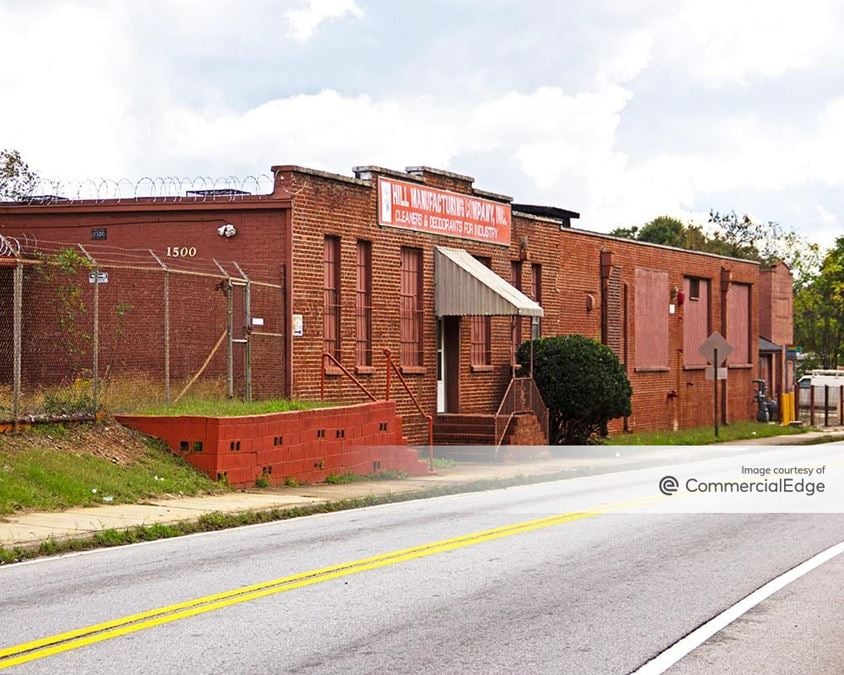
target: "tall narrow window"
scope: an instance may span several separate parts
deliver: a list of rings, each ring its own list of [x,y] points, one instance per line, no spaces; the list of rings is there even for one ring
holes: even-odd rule
[[[471,316],[471,365],[491,365],[491,316]],[[491,259],[478,257],[478,261],[489,267],[491,266]]]
[[[542,269],[540,264],[535,263],[531,265],[532,277],[532,283],[531,296],[541,307],[542,303],[542,277],[541,275]],[[541,336],[541,321],[539,317],[533,317],[532,322],[531,339],[539,339]]]
[[[326,236],[324,242],[324,352],[339,360],[340,348],[340,238],[335,236]]]
[[[422,250],[414,248],[401,248],[400,314],[400,363],[404,366],[423,366],[423,323],[422,302],[423,280]]]
[[[518,290],[522,290],[522,261],[511,261],[511,284]],[[522,318],[516,315],[513,319],[515,324],[513,330],[513,348],[514,352],[522,344]]]
[[[372,323],[372,274],[371,241],[358,240],[357,245],[357,270],[356,303],[355,307],[356,315],[356,366],[372,366],[372,347],[371,343]]]
[[[711,332],[711,328],[709,280],[695,277],[685,277],[684,282],[684,291],[688,300],[684,306],[682,324],[684,336],[683,357],[685,367],[704,367],[707,363],[706,359],[699,353],[699,348]]]

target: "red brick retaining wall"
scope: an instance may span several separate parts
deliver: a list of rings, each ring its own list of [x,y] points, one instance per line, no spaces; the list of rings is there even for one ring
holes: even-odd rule
[[[289,477],[301,482],[321,482],[329,475],[347,472],[366,474],[389,470],[400,470],[412,475],[427,473],[427,464],[418,460],[416,449],[407,447],[402,435],[401,419],[396,413],[394,400],[348,406],[239,417],[116,416],[117,422],[165,441],[170,449],[198,469],[215,479],[225,479],[232,485],[251,486],[262,475],[272,484],[282,483]]]

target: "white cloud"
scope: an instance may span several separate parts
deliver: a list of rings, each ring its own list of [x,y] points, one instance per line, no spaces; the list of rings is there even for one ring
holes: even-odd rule
[[[114,24],[89,7],[63,3],[50,12],[36,17],[0,10],[0,60],[8,66],[0,70],[0,98],[4,103],[0,108],[0,147],[14,147],[20,150],[32,166],[48,166],[67,175],[98,175],[97,165],[111,167],[121,163],[121,157],[132,151],[133,139],[127,135],[131,122],[126,118],[128,98],[126,90],[115,86],[125,37]]]
[[[663,212],[680,216],[707,209],[711,195],[729,194],[736,209],[748,209],[745,195],[782,196],[778,204],[800,203],[805,186],[817,186],[794,217],[825,234],[840,229],[835,214],[844,180],[844,96],[818,104],[824,90],[793,92],[782,86],[781,108],[800,95],[805,113],[787,118],[769,96],[756,109],[749,99],[741,112],[723,99],[739,85],[771,81],[799,68],[811,72],[841,61],[831,37],[840,24],[829,1],[807,0],[798,6],[784,0],[686,2],[648,1],[628,13],[616,10],[609,38],[603,26],[577,26],[586,36],[601,33],[594,50],[571,65],[590,74],[565,87],[541,58],[523,63],[524,77],[493,90],[472,76],[497,66],[495,49],[488,50],[481,65],[468,59],[453,59],[444,75],[417,50],[391,53],[390,78],[376,69],[352,88],[347,79],[375,61],[321,65],[321,78],[294,60],[301,50],[278,29],[281,21],[296,41],[305,42],[327,21],[362,17],[362,7],[352,0],[309,0],[297,5],[250,4],[249,13],[202,12],[199,0],[162,5],[162,17],[145,19],[128,4],[105,10],[99,2],[0,4],[0,59],[15,66],[0,70],[0,98],[13,104],[0,106],[0,147],[18,147],[32,166],[59,177],[255,174],[275,163],[294,163],[346,173],[355,164],[377,163],[397,168],[423,163],[464,172],[471,163],[480,187],[511,193],[519,200],[552,203],[583,212],[582,225],[601,229],[644,222]],[[680,75],[684,99],[660,107],[676,93],[653,86],[652,73]],[[696,107],[706,145],[686,141],[696,130],[673,122]],[[382,38],[375,29],[384,16],[374,1],[365,7],[375,42]],[[509,27],[484,24],[486,46]],[[290,85],[288,72],[308,72],[305,84]],[[456,35],[444,21],[441,36],[444,43]],[[415,26],[408,24],[408,41],[420,38]],[[438,85],[469,81],[466,90]],[[783,219],[782,213],[761,213],[762,218]],[[461,24],[466,45],[473,30]],[[328,72],[339,73],[331,84],[324,83]],[[265,21],[256,36],[254,25],[263,16]],[[337,46],[345,57],[348,41]],[[207,0],[220,9],[224,0]]]
[[[308,40],[322,23],[329,20],[339,19],[348,16],[358,18],[362,17],[362,11],[355,0],[305,0],[304,6],[286,11],[285,16],[288,23],[289,33],[293,38],[300,42],[304,42]]]
[[[627,83],[645,70],[651,62],[654,46],[654,35],[644,30],[639,30],[630,34],[621,36],[616,43],[613,50],[605,56],[603,63],[599,66],[596,81],[600,83],[618,84]]]
[[[373,163],[398,168],[413,164],[425,164],[460,170],[454,163],[461,156],[494,152],[503,161],[486,167],[478,182],[489,189],[510,190],[520,174],[522,184],[531,185],[531,194],[557,203],[565,196],[592,204],[624,177],[625,155],[615,147],[615,135],[623,109],[631,94],[617,86],[568,96],[556,87],[542,87],[528,93],[513,92],[479,102],[446,106],[432,97],[373,99],[367,96],[344,96],[333,90],[273,100],[243,114],[234,113],[211,119],[187,110],[169,118],[168,129],[161,132],[161,144],[172,158],[218,171],[231,170],[232,162],[247,162],[264,170],[272,163],[294,163],[346,173],[352,165]]]
[[[828,211],[821,205],[817,205],[817,209],[818,215],[823,223],[827,225],[834,225],[838,220],[836,215]]]
[[[683,67],[691,77],[712,85],[741,84],[755,77],[773,77],[794,69],[804,68],[817,60],[837,34],[833,19],[834,5],[828,0],[804,0],[798,3],[788,0],[688,0],[679,6],[676,13],[663,14],[656,22],[660,36],[657,44],[664,44],[668,64]]]

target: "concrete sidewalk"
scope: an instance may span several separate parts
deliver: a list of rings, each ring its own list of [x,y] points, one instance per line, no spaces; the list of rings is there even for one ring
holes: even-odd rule
[[[194,520],[206,514],[247,512],[275,508],[286,508],[380,495],[422,492],[436,487],[466,485],[479,481],[523,477],[571,478],[684,461],[692,461],[748,452],[759,446],[799,445],[844,439],[844,426],[796,435],[747,440],[704,446],[583,446],[562,450],[566,455],[516,463],[496,464],[463,464],[438,470],[435,474],[392,481],[364,481],[338,485],[322,484],[247,490],[220,495],[151,500],[142,504],[124,504],[74,508],[58,512],[31,512],[0,519],[0,547],[35,546],[47,539],[85,538],[103,530]],[[747,446],[746,451],[735,446]]]

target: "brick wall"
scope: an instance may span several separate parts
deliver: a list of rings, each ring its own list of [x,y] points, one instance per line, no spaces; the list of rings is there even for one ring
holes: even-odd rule
[[[525,258],[522,288],[531,288],[531,263],[541,264],[543,303],[548,319],[542,323],[543,334],[553,334],[561,296],[557,271],[558,225],[532,217],[514,217],[512,244],[506,247],[379,226],[377,222],[377,193],[369,182],[320,175],[290,167],[281,167],[282,182],[294,195],[293,217],[292,312],[304,315],[304,336],[293,340],[293,392],[301,399],[319,396],[323,314],[323,283],[322,248],[325,234],[341,237],[341,361],[375,396],[384,396],[386,360],[382,349],[389,348],[397,361],[399,352],[399,321],[400,247],[417,247],[423,249],[423,296],[424,324],[423,371],[404,375],[426,412],[433,414],[436,409],[436,318],[434,314],[434,245],[459,247],[476,256],[491,259],[491,269],[504,279],[511,279],[511,261]],[[509,317],[492,317],[492,366],[473,369],[470,352],[470,320],[461,318],[459,371],[460,413],[493,413],[497,409],[511,374],[511,325]],[[372,241],[373,279],[373,369],[355,370],[355,255],[357,239]],[[419,443],[427,438],[427,426],[401,387],[394,384],[392,396],[397,399],[408,439]],[[364,396],[347,377],[329,376],[325,395],[330,400],[365,400]],[[431,174],[425,176],[430,186],[468,192],[468,182]],[[523,319],[523,334],[526,340],[530,333],[529,320]],[[404,180],[422,180],[408,175]]]
[[[262,475],[271,484],[283,483],[289,477],[301,482],[322,482],[329,475],[350,472],[364,475],[381,471],[398,470],[414,475],[427,474],[427,465],[418,460],[417,452],[403,445],[400,419],[396,414],[395,403],[380,401],[367,404],[232,418],[192,417],[117,416],[120,423],[165,441],[170,449],[213,479],[226,479],[231,485],[250,486]]]
[[[787,266],[780,262],[772,266],[761,270],[759,300],[760,334],[783,348],[779,353],[771,355],[771,371],[768,375],[770,386],[769,395],[776,396],[783,392],[791,391],[794,386],[793,363],[786,360],[786,348],[794,342],[793,319],[793,278]]]
[[[772,341],[783,346],[791,345],[794,339],[793,332],[793,309],[792,305],[793,287],[793,278],[787,266],[780,262],[769,268],[762,269],[760,273],[760,283],[759,304],[760,324],[759,328],[760,334]]]
[[[227,298],[220,284],[223,276],[215,260],[232,276],[240,276],[235,261],[252,281],[252,315],[265,320],[258,332],[278,334],[252,337],[253,391],[255,396],[284,395],[284,337],[287,330],[284,298],[279,288],[261,284],[281,285],[286,246],[286,202],[278,200],[207,208],[213,204],[199,203],[193,211],[188,203],[161,204],[137,203],[128,211],[131,202],[79,205],[0,207],[0,232],[24,242],[28,254],[34,250],[47,254],[42,265],[27,266],[24,283],[22,372],[25,385],[65,383],[79,377],[90,377],[92,365],[94,288],[87,268],[79,264],[75,273],[66,273],[49,264],[53,253],[73,248],[81,260],[85,259],[80,243],[108,276],[107,283],[99,283],[99,367],[101,376],[135,375],[163,387],[165,274],[156,261],[153,252],[169,269],[170,329],[170,372],[175,392],[199,369],[226,328]],[[226,372],[226,348],[222,344],[209,363],[203,377],[223,380]],[[244,375],[243,345],[234,345],[235,391],[243,391]],[[235,327],[243,332],[243,288],[235,288]],[[231,240],[219,236],[215,229],[223,223],[233,223],[239,232]],[[106,241],[91,241],[93,228],[106,229]],[[0,339],[11,323],[11,314],[3,311]],[[189,250],[189,257],[167,255],[172,252]],[[11,368],[2,368],[0,378],[7,379]]]
[[[561,334],[578,333],[601,340],[600,306],[588,309],[586,296],[600,297],[600,260],[602,251],[612,253],[614,274],[620,273],[621,281],[627,288],[627,303],[611,310],[609,320],[626,326],[627,372],[633,388],[633,414],[628,422],[631,430],[641,431],[706,425],[712,422],[712,383],[705,381],[703,367],[683,367],[683,322],[685,306],[676,308],[675,314],[668,316],[668,369],[660,372],[636,370],[636,349],[636,269],[663,271],[668,274],[669,288],[683,289],[684,277],[695,276],[709,280],[711,295],[710,325],[724,334],[726,327],[722,319],[722,290],[726,291],[726,284],[722,282],[722,268],[731,271],[733,282],[750,284],[750,306],[758,306],[759,265],[747,262],[633,242],[568,228],[560,232],[561,258],[560,275],[568,289],[562,300],[558,329]],[[730,368],[727,389],[727,418],[731,420],[752,419],[752,381],[756,370],[755,366]],[[758,317],[753,314],[749,334],[758,336]],[[617,433],[624,424],[617,420],[609,429]],[[677,397],[669,397],[669,392],[677,392]]]

